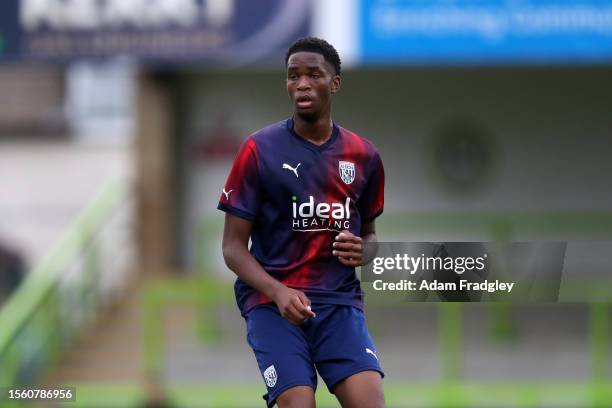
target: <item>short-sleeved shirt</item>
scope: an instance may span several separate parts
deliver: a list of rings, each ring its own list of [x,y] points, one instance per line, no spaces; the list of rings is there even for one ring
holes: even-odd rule
[[[332,244],[336,235],[343,230],[348,230],[359,237],[362,224],[369,223],[382,213],[384,202],[384,169],[379,153],[372,143],[352,132],[334,124],[331,137],[322,145],[316,145],[296,134],[291,118],[262,129],[247,138],[238,153],[220,198],[218,209],[253,222],[250,252],[266,272],[289,287],[303,291],[313,303],[350,305],[362,308],[363,295],[354,267],[345,266],[332,253]],[[269,298],[237,278],[234,288],[238,305],[243,315],[257,305],[272,302]]]

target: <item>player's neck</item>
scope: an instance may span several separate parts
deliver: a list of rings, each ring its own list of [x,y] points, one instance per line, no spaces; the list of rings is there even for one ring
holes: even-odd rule
[[[316,120],[311,122],[300,118],[299,115],[294,115],[294,131],[300,136],[314,144],[321,145],[325,143],[331,136],[333,128],[333,124],[331,119],[331,115],[324,115]]]

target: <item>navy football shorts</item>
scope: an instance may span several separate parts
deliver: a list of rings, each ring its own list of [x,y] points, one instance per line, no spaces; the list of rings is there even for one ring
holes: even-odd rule
[[[246,314],[247,340],[254,352],[262,376],[269,392],[263,396],[269,408],[274,405],[278,396],[284,391],[294,386],[309,386],[316,390],[317,384],[317,370],[331,393],[338,382],[352,375],[363,371],[372,370],[384,375],[379,363],[374,344],[368,332],[363,311],[353,306],[313,304],[312,309],[317,315],[299,326],[294,326],[281,316],[275,304],[263,304],[256,307]]]

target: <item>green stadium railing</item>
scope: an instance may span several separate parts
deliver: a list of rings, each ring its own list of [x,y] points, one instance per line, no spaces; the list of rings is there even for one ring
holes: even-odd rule
[[[612,407],[612,379],[609,368],[610,358],[610,316],[608,303],[599,302],[591,305],[589,311],[590,318],[591,378],[578,380],[574,382],[510,383],[485,383],[467,382],[461,379],[463,367],[463,320],[462,303],[438,303],[438,337],[442,377],[438,383],[414,383],[408,384],[384,383],[388,407],[443,407],[447,408],[498,407]],[[207,309],[208,332],[204,340],[219,340],[221,334],[217,333],[213,315],[215,306],[233,303],[231,285],[217,280],[196,278],[179,280],[163,280],[150,283],[142,294],[144,327],[143,346],[145,366],[154,377],[162,377],[164,356],[162,311],[167,306],[179,304],[190,304]],[[260,405],[261,387],[250,384],[174,384],[167,387],[169,400],[176,407],[255,407]],[[326,407],[338,406],[334,397],[321,391],[317,396],[317,406]],[[142,392],[135,384],[123,389],[134,399],[144,398]],[[89,390],[101,393],[102,389],[88,384]],[[89,398],[81,392],[81,404]]]
[[[0,309],[0,387],[31,387],[41,378],[78,335],[81,329],[95,317],[97,307],[101,305],[97,285],[101,270],[98,237],[100,230],[124,201],[127,189],[124,182],[114,181],[103,186],[61,238],[26,278]],[[64,280],[67,271],[76,272],[68,285]],[[0,406],[10,406],[6,402]]]
[[[542,405],[553,406],[612,407],[612,379],[610,371],[610,302],[590,302],[589,315],[590,358],[591,378],[573,383],[551,384],[472,384],[461,381],[463,366],[462,335],[462,303],[439,303],[439,316],[438,320],[442,376],[439,384],[386,385],[389,406],[412,406],[423,403],[427,406],[455,407],[496,406],[495,401],[502,406],[533,407]],[[612,212],[588,213],[558,212],[554,213],[476,213],[458,214],[430,213],[408,214],[387,214],[377,222],[377,229],[382,232],[380,236],[397,236],[409,231],[411,236],[422,234],[429,237],[446,233],[480,235],[499,243],[509,242],[519,236],[536,236],[543,233],[549,236],[569,235],[573,237],[578,235],[608,239],[612,238]],[[202,256],[196,261],[197,272],[202,276],[214,267],[209,261],[215,258],[214,254],[222,229],[222,217],[203,217],[197,228],[195,240]],[[495,338],[507,341],[512,339],[514,330],[509,321],[509,303],[491,303]],[[147,366],[156,370],[161,369],[160,356],[161,347],[157,343],[154,353],[150,347],[146,354]],[[155,296],[145,294],[145,298],[154,298],[157,309],[164,303],[164,283],[156,283]],[[612,288],[609,280],[602,285],[597,283],[588,288],[595,293],[609,292]],[[187,299],[180,295],[181,287],[169,284],[171,294],[166,299]],[[232,406],[232,398],[238,398],[238,393],[227,390],[224,406]],[[146,338],[159,338],[160,327],[151,325]],[[182,284],[191,290],[199,285],[206,286],[210,280],[204,279],[198,284]],[[175,390],[184,389],[187,396],[189,387],[176,386]],[[202,304],[203,300],[199,298],[195,303]],[[326,396],[317,396],[325,401]],[[218,387],[216,394],[222,393]],[[193,294],[189,298],[199,297]]]

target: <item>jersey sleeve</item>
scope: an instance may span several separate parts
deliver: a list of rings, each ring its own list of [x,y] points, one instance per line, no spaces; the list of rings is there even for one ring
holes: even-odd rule
[[[362,224],[366,224],[371,222],[383,212],[384,204],[384,193],[385,175],[382,161],[378,152],[376,151],[371,163],[368,177],[365,188],[360,197],[357,203],[357,206],[361,216]]]
[[[260,206],[261,194],[261,180],[259,172],[259,157],[256,144],[252,138],[248,138],[242,145],[237,155],[222,192],[219,201],[217,208],[223,211],[248,220],[253,222],[257,214]]]

